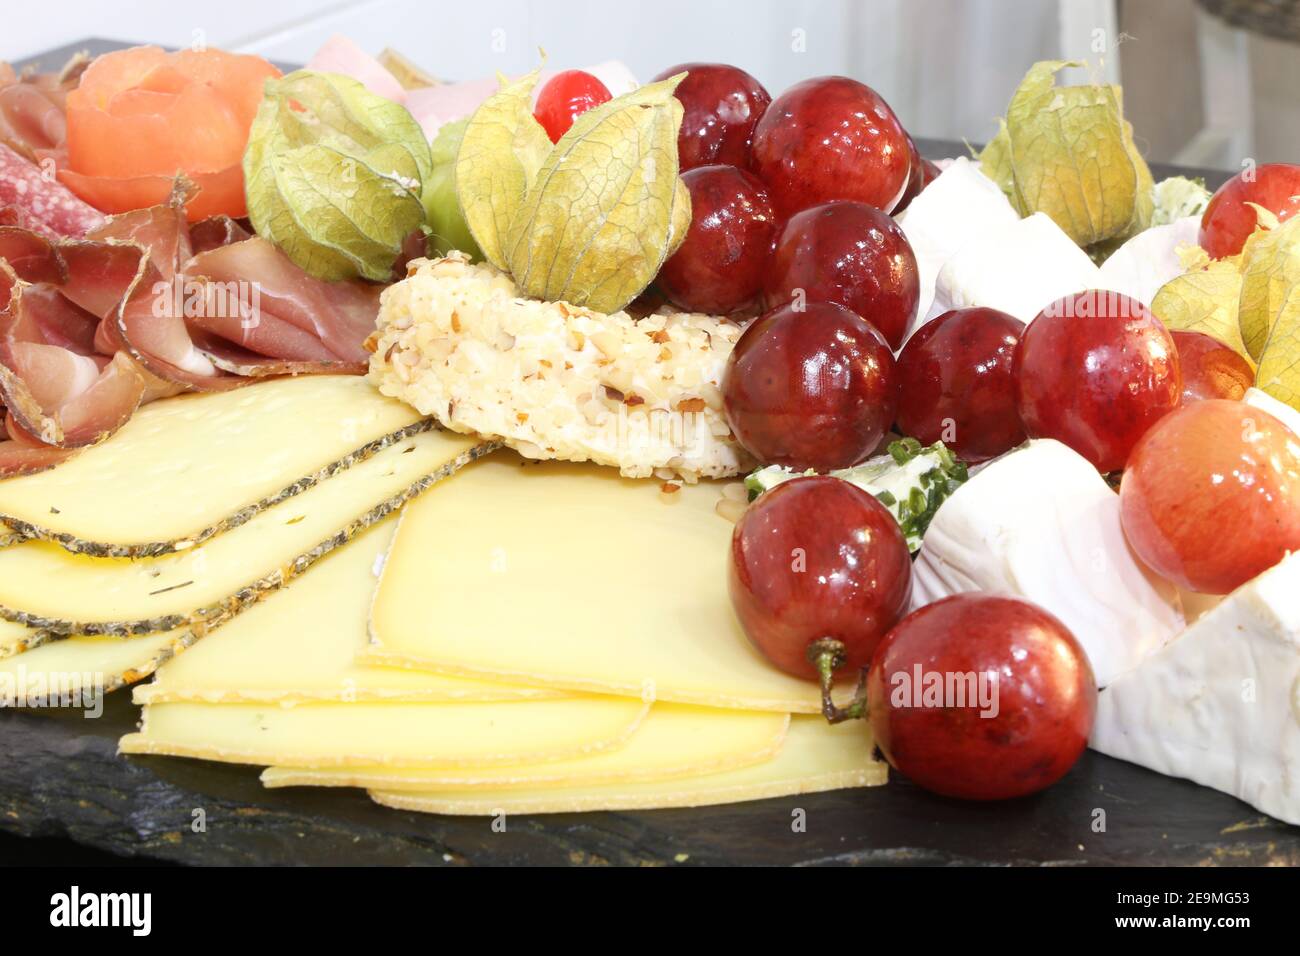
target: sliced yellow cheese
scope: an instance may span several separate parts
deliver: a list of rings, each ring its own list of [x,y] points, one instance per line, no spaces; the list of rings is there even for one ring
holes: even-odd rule
[[[421,416],[403,403],[386,397],[358,376],[306,376],[265,381],[228,392],[184,395],[151,403],[140,410],[105,443],[89,448],[52,471],[0,481],[0,517],[12,530],[60,542],[71,549],[99,555],[159,554],[242,522],[261,508],[287,498],[383,446],[386,438],[421,421]]]
[[[704,482],[664,496],[658,482],[623,479],[610,469],[556,462],[524,464],[514,453],[502,453],[456,476],[436,495],[425,496],[405,510],[372,609],[369,661],[430,667],[446,673],[577,690],[651,697],[658,700],[742,709],[816,713],[821,705],[816,685],[783,674],[753,650],[738,626],[726,590],[726,561],[733,525],[715,513],[719,488]]]
[[[396,517],[380,522],[317,563],[294,582],[212,632],[204,641],[159,668],[152,683],[137,687],[133,696],[137,703],[193,701],[228,702],[338,700],[514,700],[563,696],[564,692],[470,680],[414,670],[356,664],[355,655],[365,643],[367,618],[379,568],[396,525]],[[73,637],[67,644],[97,639]]]
[[[631,737],[651,706],[633,699],[589,697],[585,698],[494,703],[306,703],[297,705],[169,703],[146,706],[140,732],[122,738],[121,752],[171,755],[240,763],[326,767],[388,765],[454,767],[510,764],[565,759],[621,746]]]
[[[56,694],[107,693],[147,676],[161,663],[185,647],[194,637],[187,628],[126,639],[111,637],[82,637],[49,642],[15,656],[0,660],[0,706],[20,705],[23,699],[40,699],[43,687]]]
[[[44,639],[42,632],[11,621],[0,620],[0,660],[27,649],[27,647]]]
[[[789,724],[788,715],[695,707],[687,705],[657,704],[625,746],[588,757],[539,764],[441,770],[399,766],[338,769],[272,767],[262,773],[262,782],[269,787],[300,786],[332,786],[400,790],[436,790],[565,786],[573,787],[660,780],[731,770],[768,760],[779,752]]]
[[[143,634],[195,623],[210,625],[232,615],[279,586],[431,484],[492,448],[472,438],[433,430],[403,440],[276,507],[262,511],[240,527],[213,538],[201,547],[149,559],[99,558],[70,553],[51,543],[34,540],[0,550],[0,617],[61,634],[90,633]]]
[[[797,716],[792,719],[788,735],[776,757],[745,768],[669,780],[562,787],[424,791],[372,790],[369,795],[383,806],[430,813],[464,815],[530,814],[707,806],[838,789],[881,785],[887,781],[887,765],[873,758],[873,743],[864,722],[852,721],[832,727],[819,717]]]

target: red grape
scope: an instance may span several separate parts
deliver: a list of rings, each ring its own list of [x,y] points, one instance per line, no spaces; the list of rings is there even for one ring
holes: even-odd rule
[[[1161,421],[1134,448],[1121,483],[1121,519],[1128,542],[1146,565],[1185,589],[1203,593],[1226,594],[1278,562],[1289,551],[1300,550],[1300,439],[1274,416],[1242,402],[1208,399],[1185,406]]]
[[[1012,365],[1014,352],[1025,325],[1010,315],[990,308],[967,308],[947,312],[922,326],[909,340],[896,360],[899,392],[897,419],[900,430],[927,445],[942,440],[958,458],[970,463],[983,462],[1005,452],[1024,441],[1025,433],[1018,411]]]
[[[768,310],[801,297],[808,302],[833,302],[844,306],[874,325],[895,350],[900,346],[919,303],[919,281],[916,259],[906,236],[890,216],[863,202],[837,201],[805,209],[789,219],[778,237],[764,288],[764,305]]]
[[[890,212],[906,190],[911,166],[906,134],[892,110],[878,94],[860,82],[839,75],[806,80],[790,88],[771,104],[757,125],[751,151],[752,168],[769,187],[777,213],[785,218],[811,206],[837,199],[862,201]]]
[[[843,480],[827,476],[809,476],[788,481],[765,493],[744,512],[733,533],[729,566],[729,593],[742,628],[756,648],[780,669],[797,677],[818,679],[817,669],[807,658],[809,643],[827,637],[843,642],[846,665],[856,671],[868,663],[878,641],[905,609],[911,591],[911,561],[906,542],[895,518],[871,494]]]
[[[1134,444],[1158,420],[1178,405],[1182,386],[1176,346],[1168,330],[1143,304],[1119,293],[1091,289],[1049,304],[1025,329],[1015,353],[1013,365],[1020,414],[1028,436],[1053,438],[1071,447],[1104,472],[1122,469]]]
[[[1214,259],[1239,254],[1248,237],[1258,226],[1257,211],[1246,203],[1253,203],[1271,211],[1281,220],[1287,219],[1300,208],[1300,166],[1280,163],[1262,165],[1245,170],[1230,179],[1215,192],[1202,215],[1199,243]]]
[[[685,63],[666,70],[654,79],[662,80],[683,72],[689,73],[676,89],[674,94],[685,108],[678,141],[680,168],[686,170],[705,165],[723,164],[746,167],[755,126],[772,100],[766,89],[750,74],[734,66],[712,63]]]
[[[1240,400],[1254,383],[1255,374],[1249,363],[1238,353],[1210,335],[1194,331],[1170,330],[1178,352],[1183,385],[1181,403],[1214,398]]]
[[[952,596],[919,609],[902,620],[878,644],[868,672],[867,693],[869,717],[875,742],[894,768],[924,788],[948,796],[981,800],[1007,799],[1037,792],[1059,780],[1083,753],[1095,717],[1097,693],[1093,672],[1083,649],[1061,621],[1035,605],[1013,598],[973,592]]]
[[[920,190],[917,192],[923,192],[925,188],[941,175],[942,171],[935,163],[923,157],[922,162],[923,169]]]
[[[926,179],[927,171],[925,164],[927,161],[923,160],[911,136],[907,135],[907,142],[909,153],[910,171],[906,189],[891,214],[896,216],[905,210],[928,183]]]
[[[722,384],[727,420],[738,442],[762,462],[804,470],[827,471],[860,463],[876,448],[895,417],[896,393],[893,352],[875,327],[843,307],[829,303],[809,303],[803,312],[789,304],[760,316],[743,333],[728,360]]]
[[[669,299],[684,310],[724,315],[755,301],[761,287],[777,225],[765,187],[754,176],[733,166],[699,166],[681,176],[691,195],[692,219],[684,242],[659,272],[658,283]]]
[[[558,73],[542,87],[535,106],[534,115],[538,122],[543,126],[552,142],[557,142],[569,129],[577,117],[590,109],[612,99],[609,90],[598,78],[582,70],[567,70]]]

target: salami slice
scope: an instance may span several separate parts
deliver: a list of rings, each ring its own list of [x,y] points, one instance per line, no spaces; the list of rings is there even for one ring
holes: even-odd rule
[[[13,220],[33,231],[52,239],[68,237],[79,238],[105,222],[105,216],[72,193],[51,175],[47,176],[43,170],[8,147],[0,144],[0,210],[5,220]]]

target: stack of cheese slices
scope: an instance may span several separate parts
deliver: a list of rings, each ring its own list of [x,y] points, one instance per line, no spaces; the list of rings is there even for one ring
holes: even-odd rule
[[[121,750],[263,765],[266,785],[364,786],[381,803],[410,809],[466,814],[702,805],[885,782],[886,774],[863,722],[832,728],[820,718],[817,688],[775,671],[745,643],[726,598],[724,564],[732,525],[716,513],[723,486],[707,482],[670,491],[590,465],[531,463],[478,439],[443,432],[357,377],[324,377],[274,380],[231,392],[172,398],[146,406],[112,439],[50,472],[0,483],[0,514],[11,542],[0,551],[0,703],[18,704],[108,691],[154,676],[133,690],[143,709],[140,731],[123,738]]]

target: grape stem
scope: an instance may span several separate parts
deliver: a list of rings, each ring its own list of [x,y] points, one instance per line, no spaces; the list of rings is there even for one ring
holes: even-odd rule
[[[833,702],[834,672],[845,663],[844,645],[834,638],[821,638],[809,644],[807,656],[817,669],[819,675],[822,699],[822,714],[829,723],[836,724],[849,720],[865,718],[867,707],[866,685],[867,681],[867,668],[862,668],[852,701],[843,709]]]

